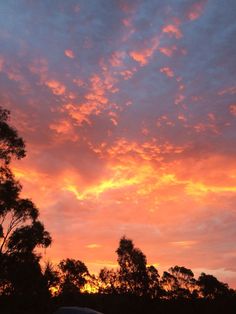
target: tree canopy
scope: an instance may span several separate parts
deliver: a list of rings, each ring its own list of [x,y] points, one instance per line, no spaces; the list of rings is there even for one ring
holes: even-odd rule
[[[10,167],[12,158],[20,159],[24,157],[26,153],[25,148],[25,143],[18,133],[9,123],[10,114],[8,110],[0,108],[0,241],[0,290],[2,294],[19,294],[20,288],[32,293],[38,287],[37,281],[42,283],[42,275],[41,268],[39,264],[40,256],[36,253],[35,249],[40,246],[46,248],[51,244],[51,236],[45,229],[43,224],[39,219],[39,211],[32,201],[29,199],[21,197],[22,186],[16,179]],[[33,285],[35,289],[31,289]]]

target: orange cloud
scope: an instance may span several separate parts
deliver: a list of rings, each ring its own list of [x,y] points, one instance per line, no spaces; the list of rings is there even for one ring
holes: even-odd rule
[[[74,130],[73,124],[69,121],[65,119],[61,119],[49,125],[50,129],[56,132],[57,138],[54,138],[54,141],[57,142],[61,142],[70,141],[75,142],[79,140],[79,136],[78,135]]]
[[[92,249],[100,248],[102,246],[99,244],[94,243],[86,245],[87,248]]]
[[[90,79],[90,87],[84,96],[84,101],[80,103],[68,103],[64,105],[62,111],[67,111],[70,116],[77,121],[80,126],[83,122],[90,124],[90,115],[99,115],[104,109],[108,107],[109,103],[107,93],[109,92],[114,93],[118,91],[114,87],[115,81],[111,75],[104,69],[104,73],[103,78],[96,74],[92,75]],[[83,82],[77,80],[73,81],[78,85],[83,87]],[[114,118],[112,122],[115,122]]]
[[[163,159],[163,154],[178,154],[183,152],[187,148],[182,146],[175,146],[168,142],[166,142],[163,144],[158,144],[156,140],[146,141],[142,143],[139,143],[135,141],[128,141],[124,138],[117,140],[113,145],[109,147],[104,143],[101,144],[100,147],[91,147],[91,149],[94,149],[96,153],[102,156],[100,157],[106,158],[124,163],[134,162],[134,160],[139,161],[153,161],[151,160],[160,161]]]
[[[162,29],[163,33],[167,33],[170,37],[174,36],[175,38],[179,39],[183,36],[181,31],[177,25],[171,24],[169,24]]]
[[[71,123],[70,125],[69,121],[65,120],[62,120],[56,123],[51,124],[50,127],[51,129],[57,131],[55,132],[60,133],[64,134],[67,133],[71,130]]]
[[[65,85],[64,85],[58,81],[54,80],[50,80],[45,82],[46,86],[48,86],[50,90],[51,90],[53,94],[58,95],[63,95],[65,93],[66,89]]]
[[[63,169],[62,173],[51,176],[40,172],[33,168],[17,168],[16,173],[23,185],[24,189],[40,208],[43,220],[50,224],[50,231],[54,239],[54,245],[47,251],[47,255],[52,259],[71,257],[82,259],[93,273],[105,266],[116,267],[116,257],[114,252],[120,236],[124,233],[133,238],[135,242],[148,256],[149,263],[160,263],[165,270],[172,263],[175,256],[175,263],[184,262],[192,269],[202,264],[202,260],[198,255],[198,248],[209,240],[209,235],[204,236],[202,231],[198,233],[198,228],[192,229],[191,222],[203,229],[211,215],[217,221],[215,208],[223,206],[222,212],[227,214],[226,199],[236,193],[235,182],[235,160],[228,159],[222,156],[196,159],[189,156],[189,147],[179,147],[170,143],[161,144],[156,141],[145,141],[141,143],[123,138],[112,144],[104,142],[93,150],[95,154],[106,163],[103,173],[92,182],[85,182],[79,173],[80,169],[76,171]],[[159,244],[160,251],[156,252],[151,245],[147,245],[154,237]],[[55,220],[55,213],[60,214],[61,220]],[[81,247],[80,255],[76,252],[75,247]],[[185,250],[189,250],[189,256],[184,254]],[[163,117],[163,121],[168,121],[167,117]],[[60,203],[64,197],[66,203]],[[189,224],[191,229],[190,235],[188,228]],[[96,251],[96,259],[93,258]]]
[[[152,45],[151,47],[138,50],[131,51],[129,54],[133,60],[134,60],[140,64],[142,66],[146,65],[148,62],[149,58],[153,55],[157,48],[159,44],[159,40],[156,38],[155,37],[152,41]]]
[[[197,243],[196,241],[186,240],[184,241],[177,241],[169,242],[175,246],[181,247],[182,248],[186,248],[186,249],[190,248]]]

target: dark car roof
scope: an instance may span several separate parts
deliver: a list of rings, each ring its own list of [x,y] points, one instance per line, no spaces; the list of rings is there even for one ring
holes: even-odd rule
[[[102,314],[102,313],[95,311],[95,310],[83,307],[62,307],[58,309],[54,314]]]

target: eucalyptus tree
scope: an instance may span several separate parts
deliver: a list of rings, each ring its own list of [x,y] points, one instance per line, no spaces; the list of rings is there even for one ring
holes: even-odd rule
[[[39,262],[40,257],[36,252],[36,248],[40,246],[46,248],[51,244],[51,236],[45,229],[43,224],[39,219],[39,212],[37,208],[31,200],[26,198],[21,197],[22,186],[16,179],[10,167],[13,158],[18,159],[25,157],[26,153],[24,140],[18,134],[17,130],[9,124],[10,115],[9,111],[0,107],[0,290],[1,294],[11,294],[20,295],[26,293],[36,293],[41,289],[37,289],[38,285],[36,281],[40,282],[40,286],[43,281]]]

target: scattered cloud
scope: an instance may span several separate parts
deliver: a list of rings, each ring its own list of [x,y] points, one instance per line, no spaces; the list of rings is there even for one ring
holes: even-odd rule
[[[164,67],[160,69],[160,72],[165,74],[166,76],[171,78],[175,76],[173,70],[171,68],[167,67]]]

